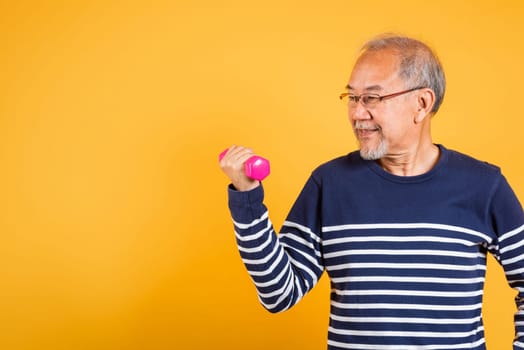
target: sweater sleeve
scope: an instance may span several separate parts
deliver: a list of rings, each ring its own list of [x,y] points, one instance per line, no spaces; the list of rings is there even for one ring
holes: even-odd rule
[[[316,285],[324,269],[322,263],[320,248],[320,239],[318,235],[320,224],[319,213],[317,209],[319,205],[319,188],[311,178],[303,189],[282,228],[281,233],[277,235],[269,218],[268,211],[263,202],[264,194],[262,185],[249,192],[237,192],[230,186],[229,191],[229,206],[233,220],[238,248],[244,264],[256,287],[259,299],[262,305],[271,312],[280,312],[290,308],[302,299],[304,295]],[[306,220],[296,220],[296,218],[309,218]],[[288,218],[295,218],[292,222]]]
[[[490,207],[490,211],[489,215],[493,227],[498,236],[498,247],[494,253],[495,257],[501,264],[505,272],[506,277],[510,286],[517,291],[517,295],[515,299],[517,310],[514,320],[515,324],[515,339],[513,345],[513,349],[524,349],[524,213],[522,207],[517,198],[504,177],[501,177],[501,180],[495,190]]]

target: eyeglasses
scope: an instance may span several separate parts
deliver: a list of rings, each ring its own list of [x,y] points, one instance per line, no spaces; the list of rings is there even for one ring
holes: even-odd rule
[[[382,96],[377,94],[370,93],[366,93],[359,95],[355,95],[351,93],[342,93],[339,97],[341,101],[347,102],[349,106],[354,107],[361,101],[364,107],[373,107],[383,100],[392,98],[417,90],[425,88],[423,87],[416,87],[414,88]]]

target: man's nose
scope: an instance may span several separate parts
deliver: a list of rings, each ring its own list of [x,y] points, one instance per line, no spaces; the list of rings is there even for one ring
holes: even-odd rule
[[[364,106],[362,100],[359,100],[358,102],[349,107],[349,116],[351,120],[360,120],[369,119],[372,117],[371,116],[368,109]]]

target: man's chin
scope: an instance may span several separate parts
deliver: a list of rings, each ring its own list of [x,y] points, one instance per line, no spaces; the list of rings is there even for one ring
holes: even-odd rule
[[[377,160],[382,158],[375,154],[375,153],[362,150],[360,150],[360,155],[363,159],[368,160]]]
[[[363,147],[361,146],[360,150],[360,154],[363,159],[368,160],[377,160],[382,158],[386,155],[387,151],[387,146],[386,148],[384,144],[380,144],[378,147],[374,148],[367,147]]]

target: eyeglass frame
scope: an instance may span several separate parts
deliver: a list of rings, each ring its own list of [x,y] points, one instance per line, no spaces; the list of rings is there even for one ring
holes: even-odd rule
[[[362,105],[365,107],[370,107],[375,105],[385,100],[392,98],[414,91],[427,88],[423,86],[419,86],[414,88],[390,94],[385,95],[381,95],[373,93],[364,93],[359,95],[355,95],[349,92],[343,93],[339,95],[339,99],[342,100],[347,97],[348,99],[348,105],[353,102],[356,106],[362,99]],[[372,96],[378,98],[377,102],[370,104],[365,103],[363,97]],[[354,101],[350,98],[353,97]]]

